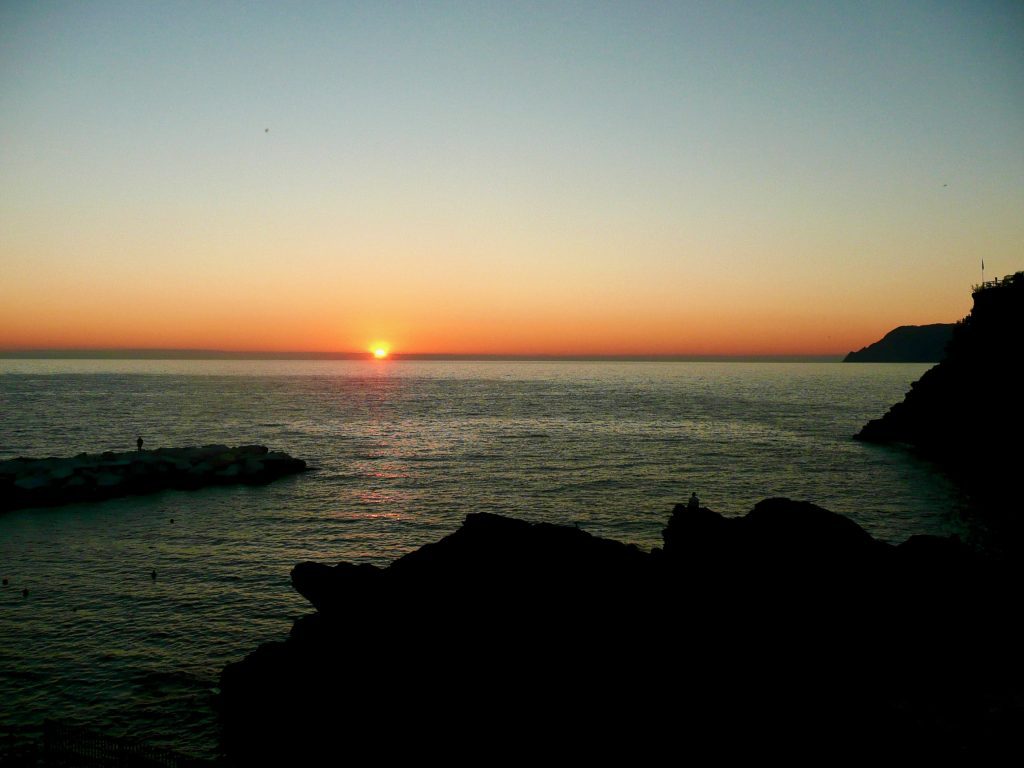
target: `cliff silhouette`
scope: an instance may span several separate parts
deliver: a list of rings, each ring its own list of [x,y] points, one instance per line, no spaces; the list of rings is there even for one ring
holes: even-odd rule
[[[903,401],[892,406],[882,418],[870,421],[854,438],[868,442],[906,444],[942,465],[963,481],[981,506],[1004,509],[1019,506],[1017,475],[1020,468],[1020,441],[1024,431],[1024,418],[1019,371],[1024,359],[1024,271],[974,287],[972,311],[955,326],[944,360],[913,383]]]
[[[670,757],[797,756],[832,762],[853,758],[990,759],[1020,752],[1022,670],[1019,629],[1006,609],[1007,594],[997,569],[954,538],[916,536],[898,547],[875,540],[850,520],[805,502],[769,498],[742,518],[728,519],[706,508],[676,507],[664,532],[664,548],[647,552],[570,527],[526,522],[484,513],[468,515],[461,529],[382,568],[371,565],[301,563],[292,570],[292,584],[317,610],[296,620],[287,641],[266,644],[221,672],[223,747],[232,764],[326,764],[347,759],[381,758],[480,762],[662,759]]]
[[[842,362],[939,362],[944,358],[946,347],[951,338],[955,325],[949,323],[918,326],[900,326],[887,333],[883,338],[857,351],[848,353]]]

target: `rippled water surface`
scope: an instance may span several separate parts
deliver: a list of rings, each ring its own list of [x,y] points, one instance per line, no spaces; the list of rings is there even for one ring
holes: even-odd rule
[[[615,363],[271,361],[0,361],[0,459],[130,449],[139,433],[150,448],[211,443],[262,443],[307,460],[316,470],[263,487],[227,487],[0,514],[0,571],[11,583],[0,591],[0,725],[27,725],[55,716],[210,758],[216,754],[215,689],[220,668],[266,641],[285,637],[292,618],[310,609],[289,587],[288,571],[299,560],[384,562],[454,530],[467,513],[482,510],[565,523],[648,547],[656,545],[671,505],[697,491],[706,505],[727,514],[743,514],[758,500],[774,494],[806,499],[851,517],[878,537],[897,542],[914,533],[957,531],[960,500],[952,486],[929,467],[896,450],[866,446],[849,439],[863,422],[884,412],[928,366],[920,365],[720,363]]]

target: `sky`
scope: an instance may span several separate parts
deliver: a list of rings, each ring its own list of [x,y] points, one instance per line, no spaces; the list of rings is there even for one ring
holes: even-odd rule
[[[17,2],[0,2],[0,348],[179,348],[353,352],[384,345],[397,353],[709,355],[841,354],[872,342],[897,325],[956,321],[970,310],[970,285],[987,278],[1024,269],[1024,2],[965,2],[449,3]]]

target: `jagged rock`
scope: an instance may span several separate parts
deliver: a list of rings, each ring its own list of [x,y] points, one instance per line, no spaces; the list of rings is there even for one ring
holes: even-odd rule
[[[163,448],[154,451],[104,452],[98,455],[80,454],[70,458],[16,459],[0,462],[0,511],[33,506],[50,506],[83,501],[94,501],[125,495],[149,493],[167,489],[193,489],[205,486],[238,482],[260,484],[307,469],[305,462],[279,452],[270,453],[266,447],[255,445],[230,448],[220,444],[199,447]]]
[[[740,519],[727,519],[708,509],[676,508],[664,532],[665,548],[649,553],[572,528],[473,513],[456,532],[380,568],[370,565],[301,563],[292,570],[292,583],[318,610],[296,621],[286,642],[267,644],[221,673],[225,751],[240,765],[274,758],[296,763],[329,760],[335,754],[368,755],[387,745],[389,757],[410,759],[436,753],[449,760],[502,761],[508,759],[652,759],[667,746],[685,757],[713,749],[719,757],[746,752],[837,759],[886,755],[940,758],[956,752],[985,758],[1015,744],[1022,713],[1011,702],[1022,678],[1015,625],[996,609],[1007,596],[995,571],[985,570],[957,542],[921,539],[896,548],[876,541],[852,522],[812,504],[771,498]],[[952,561],[966,588],[914,578],[926,560],[929,575]],[[966,725],[951,733],[946,718],[956,716]]]

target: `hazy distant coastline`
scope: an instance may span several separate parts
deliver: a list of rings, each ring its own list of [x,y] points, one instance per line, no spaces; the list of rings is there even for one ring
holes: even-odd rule
[[[0,359],[29,359],[170,360],[368,360],[374,358],[370,352],[241,351],[187,349],[29,349],[25,350],[0,350]],[[412,354],[394,353],[388,356],[390,360],[427,361],[503,361],[638,362],[839,362],[844,358],[842,354],[820,355],[555,355],[456,354],[452,353]]]
[[[912,325],[900,326],[887,333],[883,338],[856,351],[851,351],[842,362],[899,362],[932,363],[941,361],[945,355],[945,349],[953,334],[955,323],[938,323],[918,326]]]

